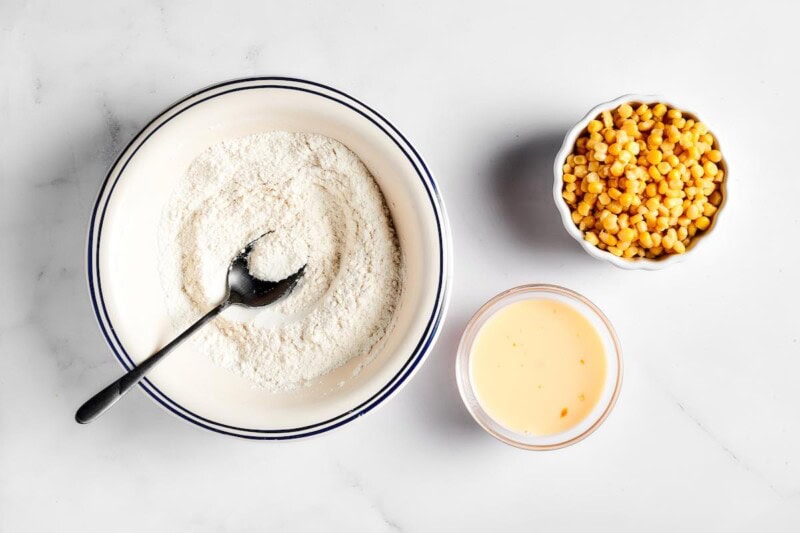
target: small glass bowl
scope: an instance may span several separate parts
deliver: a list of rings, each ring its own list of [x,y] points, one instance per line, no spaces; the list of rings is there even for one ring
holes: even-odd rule
[[[622,379],[622,359],[620,343],[612,325],[600,309],[584,296],[565,288],[553,285],[531,284],[513,288],[499,294],[482,306],[471,319],[462,335],[457,352],[456,367],[457,384],[464,404],[476,422],[494,437],[509,445],[530,450],[553,450],[577,443],[595,431],[609,415],[619,395]],[[482,407],[473,388],[470,359],[474,341],[482,326],[499,310],[514,302],[535,299],[555,300],[569,305],[581,313],[594,326],[602,341],[606,357],[607,369],[603,391],[593,410],[577,425],[563,432],[550,435],[539,435],[520,433],[510,430],[492,418]]]

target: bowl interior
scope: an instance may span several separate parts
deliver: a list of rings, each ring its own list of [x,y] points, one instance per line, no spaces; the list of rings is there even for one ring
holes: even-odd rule
[[[165,304],[158,271],[157,236],[162,211],[169,197],[191,161],[206,147],[223,140],[271,130],[320,133],[338,140],[355,152],[371,171],[386,197],[400,241],[405,269],[404,285],[394,327],[376,350],[375,359],[359,373],[353,374],[366,355],[355,359],[299,391],[275,394],[254,387],[246,380],[211,363],[209,359],[196,353],[192,339],[151,373],[150,382],[168,398],[193,413],[217,423],[257,430],[288,429],[311,425],[341,415],[369,400],[399,373],[418,349],[436,310],[442,264],[441,230],[430,195],[406,153],[377,125],[341,102],[305,91],[286,88],[250,88],[220,94],[194,103],[156,129],[151,125],[144,133],[150,135],[133,155],[124,153],[109,182],[120,176],[109,195],[107,209],[101,223],[98,257],[99,279],[108,320],[125,352],[134,363],[142,360],[177,335]]]

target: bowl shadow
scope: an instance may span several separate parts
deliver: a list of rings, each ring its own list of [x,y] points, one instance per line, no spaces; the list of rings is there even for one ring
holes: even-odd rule
[[[497,204],[510,233],[524,246],[535,250],[541,255],[560,255],[567,254],[579,256],[584,260],[590,259],[579,245],[569,234],[563,226],[560,213],[555,205],[552,192],[553,184],[553,164],[564,138],[566,128],[535,134],[507,147],[496,156],[489,169],[489,186],[491,194]]]

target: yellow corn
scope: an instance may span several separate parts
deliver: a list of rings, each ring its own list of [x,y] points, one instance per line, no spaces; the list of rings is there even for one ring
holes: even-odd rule
[[[587,126],[587,130],[591,133],[596,133],[600,131],[603,127],[603,124],[598,120],[591,120]]]
[[[695,225],[698,229],[702,230],[706,230],[710,225],[710,219],[706,216],[701,216],[695,221]]]
[[[617,256],[632,259],[640,257],[656,258],[668,253],[684,253],[696,235],[709,228],[723,198],[718,184],[725,180],[725,172],[718,165],[723,157],[706,125],[663,103],[633,105],[625,103],[612,110],[606,110],[589,122],[562,166],[562,197],[570,208],[572,220],[583,233],[586,241]]]
[[[647,156],[647,160],[650,164],[654,165],[658,165],[662,160],[663,155],[661,151],[657,149],[648,151]]]
[[[636,237],[636,230],[629,228],[620,229],[617,235],[618,240],[622,241],[629,242],[633,241]]]
[[[598,194],[602,192],[603,190],[603,184],[598,182],[588,183],[587,190],[588,192]]]

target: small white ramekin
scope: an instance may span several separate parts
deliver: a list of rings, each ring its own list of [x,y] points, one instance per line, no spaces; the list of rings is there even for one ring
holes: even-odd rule
[[[687,117],[698,120],[697,115],[682,105],[677,105],[657,95],[626,94],[610,101],[602,103],[594,107],[576,124],[568,131],[554,162],[554,184],[553,191],[555,203],[567,231],[583,248],[587,253],[596,258],[607,261],[620,268],[632,270],[658,270],[683,261],[705,240],[715,228],[728,197],[727,186],[730,178],[729,169],[716,132],[712,130],[717,148],[723,153],[723,160],[717,165],[726,173],[719,189],[722,195],[722,201],[712,219],[709,228],[692,240],[684,254],[671,254],[658,259],[639,258],[635,259],[620,258],[587,242],[583,237],[583,232],[572,222],[570,208],[562,197],[563,183],[563,166],[568,156],[572,151],[578,138],[590,122],[604,111],[613,109],[624,103],[650,104],[663,103],[671,108],[679,109]]]
[[[584,296],[565,288],[553,285],[532,284],[512,288],[495,296],[481,307],[470,320],[463,333],[458,348],[456,360],[456,379],[461,398],[472,417],[485,431],[502,442],[523,449],[541,451],[559,449],[579,442],[595,431],[608,417],[616,402],[621,389],[623,369],[621,344],[611,323],[598,307]],[[471,367],[472,348],[477,335],[483,326],[496,312],[516,301],[547,299],[559,301],[570,306],[583,315],[597,331],[603,344],[607,366],[604,386],[599,400],[588,416],[573,427],[563,432],[551,435],[539,435],[519,433],[504,426],[493,418],[483,407],[473,386]]]

